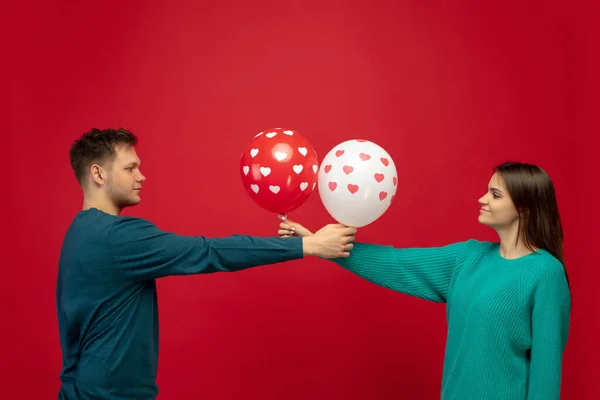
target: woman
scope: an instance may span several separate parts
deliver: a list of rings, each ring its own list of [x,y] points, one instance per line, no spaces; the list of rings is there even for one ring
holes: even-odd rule
[[[562,248],[563,233],[553,185],[548,175],[534,164],[506,163],[496,168],[486,194],[480,198],[479,222],[496,230],[499,243],[470,240],[435,248],[400,248],[355,242],[349,258],[333,260],[344,268],[376,284],[410,295],[447,304],[448,333],[441,393],[442,399],[529,400],[536,399],[545,400],[560,399],[562,357],[568,336],[571,301]],[[281,217],[279,236],[305,236],[313,234],[301,225]]]

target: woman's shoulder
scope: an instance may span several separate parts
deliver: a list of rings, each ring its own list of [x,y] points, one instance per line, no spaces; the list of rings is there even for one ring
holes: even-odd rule
[[[539,249],[530,254],[527,258],[527,267],[529,281],[533,283],[539,282],[541,280],[557,280],[557,279],[561,280],[565,278],[565,271],[564,267],[560,261],[550,253],[547,250]]]
[[[497,250],[499,245],[497,242],[479,240],[472,238],[456,243],[456,244],[462,247],[466,251],[470,253],[487,253],[492,252]]]
[[[569,309],[571,302],[570,288],[565,269],[562,263],[550,253],[544,250],[537,250],[526,257],[528,262],[523,264],[523,284],[523,288],[527,301],[530,306],[535,302],[543,302],[551,305],[564,307],[565,311]]]

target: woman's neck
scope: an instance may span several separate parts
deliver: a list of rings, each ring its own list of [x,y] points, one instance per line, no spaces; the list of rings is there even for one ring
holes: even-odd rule
[[[496,229],[498,235],[500,240],[500,247],[499,252],[502,257],[508,259],[515,259],[530,254],[532,251],[526,245],[523,239],[523,235],[519,235],[519,224],[518,221],[507,227]]]

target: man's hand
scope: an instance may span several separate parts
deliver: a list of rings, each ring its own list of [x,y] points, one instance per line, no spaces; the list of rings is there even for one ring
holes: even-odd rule
[[[305,256],[314,256],[322,258],[345,258],[350,256],[349,252],[353,247],[352,241],[354,240],[357,229],[339,224],[330,224],[325,226],[314,234],[303,226],[295,222],[288,220],[284,217],[280,217],[281,221],[278,233],[281,237],[299,236],[303,238],[303,247]]]

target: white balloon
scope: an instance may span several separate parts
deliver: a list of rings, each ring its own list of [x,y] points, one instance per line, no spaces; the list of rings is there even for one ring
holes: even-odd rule
[[[338,223],[355,227],[363,227],[377,220],[389,207],[396,193],[397,185],[397,173],[395,164],[389,154],[382,148],[371,141],[356,139],[343,142],[334,147],[324,158],[320,165],[318,177],[318,190],[323,204],[329,213]]]

